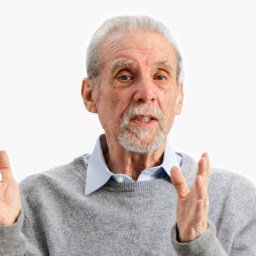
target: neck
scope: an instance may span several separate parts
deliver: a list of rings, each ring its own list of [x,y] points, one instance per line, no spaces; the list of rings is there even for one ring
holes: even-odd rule
[[[129,151],[123,148],[119,143],[114,145],[112,144],[108,144],[109,150],[105,155],[105,160],[108,167],[111,172],[115,173],[121,173],[130,176],[133,180],[137,180],[142,171],[149,168],[162,164],[163,155],[166,145],[166,141],[160,148],[153,152],[145,154],[138,153]]]

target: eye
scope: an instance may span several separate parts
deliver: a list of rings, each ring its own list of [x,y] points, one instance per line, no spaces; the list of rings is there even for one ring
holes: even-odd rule
[[[117,77],[119,78],[118,79],[122,81],[126,81],[134,79],[131,77],[133,76],[127,75],[122,75]]]
[[[153,76],[153,79],[156,80],[162,81],[169,80],[169,72],[165,70],[161,69],[160,69],[156,71]]]
[[[154,79],[157,80],[166,80],[167,79],[166,76],[162,75],[158,75],[154,76]]]

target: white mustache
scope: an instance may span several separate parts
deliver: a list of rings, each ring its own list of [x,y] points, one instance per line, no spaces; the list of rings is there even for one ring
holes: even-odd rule
[[[159,122],[162,127],[166,122],[166,118],[162,111],[158,108],[152,105],[140,105],[132,107],[125,111],[121,120],[121,122],[122,126],[126,126],[134,116],[149,116],[159,121]]]

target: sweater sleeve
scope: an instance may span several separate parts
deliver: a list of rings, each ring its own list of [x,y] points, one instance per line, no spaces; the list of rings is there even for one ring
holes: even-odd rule
[[[24,218],[23,211],[21,211],[17,221],[14,225],[8,226],[0,226],[0,255],[17,256],[21,256],[25,254],[26,250],[26,240],[24,236],[21,232]]]
[[[256,256],[256,250],[256,189],[254,185],[246,179],[240,176],[234,175],[230,178],[230,187],[227,181],[223,179],[223,183],[229,192],[225,197],[225,202],[221,211],[221,217],[218,217],[219,221],[215,218],[215,221],[209,221],[209,226],[207,231],[203,235],[188,243],[179,243],[177,239],[179,233],[175,225],[172,230],[172,242],[176,251],[179,256],[188,255],[193,256],[197,255],[204,256],[220,256],[224,255],[233,256]],[[220,188],[221,193],[224,191]]]
[[[216,229],[214,225],[210,220],[209,222],[207,231],[202,234],[201,236],[194,240],[188,243],[182,243],[178,242],[177,237],[178,231],[176,225],[173,227],[172,232],[172,242],[175,249],[177,253],[177,255],[182,256],[188,256],[186,255],[195,256],[225,256],[227,255],[216,236]]]
[[[39,225],[40,221],[38,221],[36,213],[31,212],[28,200],[25,199],[24,194],[24,189],[22,186],[21,188],[22,210],[15,224],[10,226],[0,226],[0,256],[30,256],[34,255],[38,256],[43,255],[49,255],[48,247],[43,235],[43,227]],[[38,225],[32,225],[36,223]]]
[[[17,256],[48,255],[48,249],[46,248],[41,248],[40,246],[36,246],[36,242],[35,244],[33,240],[30,239],[29,229],[25,230],[25,222],[26,224],[24,213],[24,209],[22,209],[17,221],[14,225],[8,226],[0,226],[0,256]]]
[[[243,203],[240,203],[240,207],[245,211],[246,209],[246,215],[245,213],[243,217],[239,224],[239,228],[234,238],[234,241],[230,252],[230,256],[255,256],[256,254],[256,188],[251,186],[250,187],[250,184],[245,187],[247,190],[247,196]]]

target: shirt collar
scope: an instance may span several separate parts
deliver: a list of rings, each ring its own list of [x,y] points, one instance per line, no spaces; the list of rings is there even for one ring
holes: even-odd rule
[[[88,164],[87,169],[86,182],[85,191],[85,195],[88,195],[95,191],[101,187],[110,179],[113,174],[108,168],[105,162],[104,155],[108,150],[105,134],[102,134],[97,140],[92,154],[88,154],[84,156],[84,161]],[[181,162],[181,157],[175,153],[171,146],[169,141],[167,141],[167,145],[164,154],[162,164],[158,167],[162,167],[170,177],[170,171],[173,166],[180,166]]]
[[[165,151],[163,157],[163,161],[161,165],[162,168],[164,169],[168,176],[170,176],[170,172],[172,167],[176,166],[180,168],[182,160],[181,156],[175,153],[174,149],[172,148],[169,140],[167,140],[167,143]]]
[[[85,156],[85,160],[87,160],[88,165],[87,169],[86,182],[85,191],[85,195],[89,195],[90,194],[104,185],[109,179],[112,175],[105,162],[104,155],[104,153],[108,150],[105,136],[103,133],[98,139],[91,155],[87,155]],[[88,159],[89,156],[89,161]]]

